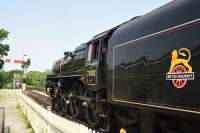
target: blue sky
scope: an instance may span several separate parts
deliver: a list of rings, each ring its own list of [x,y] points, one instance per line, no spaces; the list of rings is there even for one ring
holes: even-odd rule
[[[170,0],[128,0],[124,1],[120,0],[98,0],[100,1],[88,0],[81,1],[75,0],[7,0],[0,0],[0,28],[3,28],[10,32],[9,37],[5,42],[9,44],[10,48],[9,57],[14,58],[22,58],[22,54],[27,54],[31,59],[31,65],[29,70],[37,70],[42,71],[47,69],[51,69],[53,62],[57,59],[62,57],[65,50],[73,51],[76,46],[91,39],[93,36],[117,25],[121,23],[130,19],[135,16],[142,15],[169,2]],[[5,64],[4,70],[21,69],[20,65]]]

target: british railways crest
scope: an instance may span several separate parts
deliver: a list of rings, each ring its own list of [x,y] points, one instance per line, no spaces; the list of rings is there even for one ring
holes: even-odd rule
[[[182,49],[172,51],[171,64],[170,68],[166,75],[166,80],[171,80],[173,85],[178,89],[180,89],[186,86],[188,80],[194,80],[194,72],[192,72],[192,67],[189,63],[191,58],[191,54],[189,50],[186,48],[180,48]]]

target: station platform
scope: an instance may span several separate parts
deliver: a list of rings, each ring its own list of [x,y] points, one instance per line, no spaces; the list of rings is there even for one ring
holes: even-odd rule
[[[15,133],[27,133],[26,128],[25,128],[21,119],[18,113],[17,114],[16,106],[18,99],[18,95],[17,97],[16,93],[11,90],[0,90],[0,109],[3,108],[5,109],[5,120],[4,127],[7,128],[6,132]]]
[[[0,133],[4,133],[4,129],[5,115],[5,108],[0,108]]]
[[[4,107],[5,109],[5,127],[9,127],[10,129],[10,133],[26,133],[27,131],[22,122],[20,117],[17,112],[16,105],[20,105],[22,112],[26,114],[29,121],[35,133],[98,133],[100,132],[91,129],[85,125],[70,119],[67,119],[50,111],[51,110],[47,108],[47,109],[43,107],[36,102],[31,98],[27,96],[22,93],[22,90],[0,90],[0,107]]]

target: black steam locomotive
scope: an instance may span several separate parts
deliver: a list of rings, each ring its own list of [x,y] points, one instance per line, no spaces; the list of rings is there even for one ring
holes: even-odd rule
[[[51,95],[52,105],[52,109],[63,114],[69,113],[75,118],[84,117],[92,128],[97,128],[104,132],[113,132],[115,129],[121,132],[136,133],[199,133],[200,131],[200,42],[200,0],[175,0],[149,13],[140,17],[136,17],[124,23],[93,37],[89,42],[82,44],[72,52],[66,51],[63,58],[55,62],[52,75],[48,75],[46,85]]]

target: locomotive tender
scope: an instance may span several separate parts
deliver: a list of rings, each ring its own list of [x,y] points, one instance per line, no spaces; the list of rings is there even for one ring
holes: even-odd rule
[[[50,92],[52,103],[52,109],[63,114],[69,113],[75,118],[84,117],[92,128],[97,128],[104,132],[112,132],[116,130],[125,131],[129,133],[200,133],[200,92],[199,88],[200,84],[200,36],[200,0],[175,0],[143,16],[136,17],[120,25],[95,36],[88,42],[77,47],[74,52],[65,52],[64,57],[54,63],[52,75],[48,75],[46,85]]]

